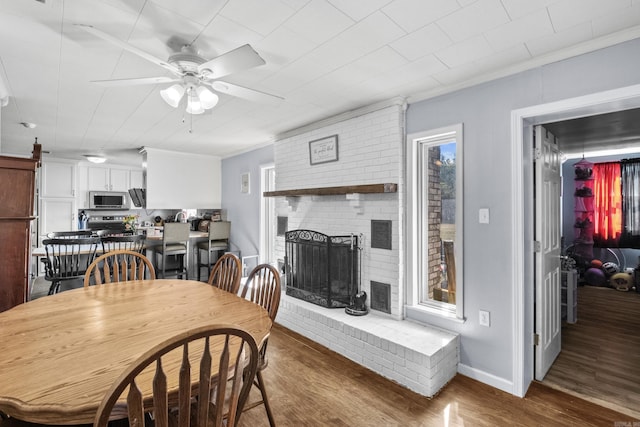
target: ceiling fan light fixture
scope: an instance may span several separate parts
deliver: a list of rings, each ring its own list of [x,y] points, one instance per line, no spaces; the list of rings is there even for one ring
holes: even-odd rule
[[[202,106],[205,110],[213,108],[218,103],[219,97],[215,94],[203,86],[199,86],[196,90],[196,92]]]
[[[168,88],[160,91],[160,94],[163,100],[169,105],[175,108],[177,108],[185,92],[185,88],[179,84],[174,84]]]
[[[201,102],[196,93],[191,92],[187,99],[187,105],[186,112],[189,114],[201,114],[205,112]]]

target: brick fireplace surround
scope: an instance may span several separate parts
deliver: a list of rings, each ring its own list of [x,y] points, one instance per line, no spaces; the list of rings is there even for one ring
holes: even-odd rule
[[[404,100],[396,99],[374,105],[330,119],[313,127],[299,129],[279,138],[275,143],[276,190],[280,191],[326,187],[351,186],[388,183],[397,184],[397,192],[366,194],[276,197],[277,216],[287,217],[288,230],[307,229],[330,235],[348,235],[352,233],[362,236],[360,288],[371,296],[371,281],[385,284],[390,291],[389,313],[373,310],[363,316],[350,316],[342,309],[324,308],[283,294],[277,322],[422,395],[432,396],[456,374],[459,357],[459,338],[457,334],[433,327],[413,323],[403,319],[405,264],[403,229],[405,205],[404,192]],[[311,165],[309,142],[327,137],[337,135],[338,146],[337,161]],[[371,220],[392,222],[391,249],[371,246]],[[276,250],[279,259],[284,259],[285,247],[284,236],[278,236]]]

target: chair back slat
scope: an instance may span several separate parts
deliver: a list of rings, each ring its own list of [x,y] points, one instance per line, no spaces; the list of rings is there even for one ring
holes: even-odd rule
[[[106,253],[115,250],[130,250],[143,253],[146,237],[144,234],[131,234],[129,235],[105,235],[101,237],[103,252]]]
[[[199,396],[205,396],[210,397],[211,383],[211,367],[212,359],[209,347],[209,337],[206,337],[199,368],[200,372],[199,379]],[[209,399],[199,399],[197,408],[198,420],[198,426],[206,427],[206,423],[209,417]],[[227,371],[221,362],[219,369],[219,372],[223,373]],[[220,384],[226,384],[226,380],[219,376],[218,380]],[[222,352],[223,355],[227,351],[226,345]],[[224,391],[225,387],[221,387],[220,390]],[[221,411],[217,411],[216,414],[221,413]],[[224,406],[216,406],[221,408]],[[222,424],[214,424],[218,426]]]
[[[96,258],[87,270],[84,276],[84,286],[97,285],[116,282],[122,282],[149,279],[156,279],[155,270],[149,259],[144,255],[138,252],[130,250],[115,250],[106,253]]]
[[[248,332],[231,325],[210,325],[183,332],[153,347],[131,364],[114,383],[100,404],[93,423],[93,427],[107,427],[113,408],[128,388],[127,405],[129,424],[133,427],[146,427],[144,413],[150,411],[155,427],[165,427],[169,425],[207,427],[234,427],[238,422],[257,371],[258,359],[258,350],[256,342]],[[191,376],[188,346],[195,348],[200,356],[197,373]],[[145,395],[141,390],[153,389],[150,395]],[[154,369],[153,378],[149,378],[149,369]],[[191,410],[195,398],[196,412]],[[167,358],[168,353],[175,356],[171,359]],[[174,357],[181,353],[180,361]],[[216,367],[213,360],[219,361]],[[151,381],[151,386],[147,385],[147,381]],[[198,395],[191,395],[194,390]],[[220,356],[214,358],[212,353]]]
[[[168,404],[168,400],[167,377],[162,368],[162,361],[160,357],[156,361],[156,368],[153,383],[153,399],[155,427],[168,427],[168,413],[169,409]]]
[[[242,272],[240,259],[234,253],[226,253],[220,257],[214,266],[209,277],[208,283],[221,289],[234,294],[238,293],[240,285],[240,281]]]
[[[128,417],[130,422],[130,427],[139,427],[144,425],[145,416],[144,411],[144,407],[142,403],[142,394],[136,383],[135,379],[131,382],[127,396]]]
[[[186,344],[183,348],[182,362],[179,374],[179,395],[184,396],[190,395],[191,385],[191,367],[189,359],[189,354],[188,347]],[[185,399],[180,399],[179,406],[178,427],[190,427],[191,417],[191,403]]]
[[[272,321],[274,320],[278,312],[281,295],[281,285],[280,276],[276,268],[268,264],[260,264],[254,268],[248,276],[242,291],[241,296],[245,299],[249,293],[248,299],[266,309]]]
[[[81,237],[77,238],[69,237],[57,238],[45,239],[43,242],[45,249],[46,256],[43,260],[45,267],[45,279],[51,281],[52,283],[49,293],[53,293],[58,290],[60,282],[68,280],[81,279],[96,256],[97,248],[100,241],[98,237]]]
[[[75,230],[73,231],[65,231],[51,232],[47,234],[47,238],[52,239],[56,238],[61,240],[62,238],[66,239],[85,238],[95,236],[91,230]]]

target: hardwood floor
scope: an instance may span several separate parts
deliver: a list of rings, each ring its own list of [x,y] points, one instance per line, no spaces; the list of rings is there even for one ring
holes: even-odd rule
[[[616,422],[639,421],[633,418],[538,383],[532,384],[525,398],[516,397],[461,375],[457,375],[437,396],[431,399],[418,395],[283,327],[275,324],[269,343],[269,365],[263,373],[277,426],[438,426],[442,427],[465,426],[614,426]],[[256,427],[269,426],[264,407],[260,406],[243,413],[240,423],[241,427]]]
[[[609,288],[586,286],[579,286],[578,291],[578,323],[564,325],[562,329],[562,351],[542,383],[630,415],[640,419],[640,294],[634,291],[622,292]]]

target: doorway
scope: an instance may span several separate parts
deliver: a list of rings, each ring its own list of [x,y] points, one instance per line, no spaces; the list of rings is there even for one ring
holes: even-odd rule
[[[534,379],[535,363],[533,340],[536,325],[534,321],[536,311],[541,308],[536,305],[535,292],[534,226],[536,202],[531,191],[534,179],[533,162],[534,156],[532,138],[534,125],[571,119],[636,108],[640,108],[640,85],[623,88],[512,111],[512,139],[514,143],[511,170],[514,220],[512,226],[514,239],[512,251],[513,281],[515,285],[513,295],[514,318],[513,327],[513,353],[514,357],[513,394],[524,396],[530,384]]]
[[[535,378],[548,386],[640,419],[640,367],[631,355],[636,353],[640,339],[637,332],[640,328],[640,320],[636,314],[640,308],[640,294],[635,292],[623,293],[603,284],[596,286],[583,283],[576,290],[579,310],[577,322],[560,314],[562,302],[569,303],[567,293],[561,293],[560,277],[569,282],[569,275],[560,274],[559,267],[549,269],[547,253],[551,254],[551,261],[560,262],[557,245],[561,235],[559,229],[564,229],[562,236],[570,239],[565,242],[570,246],[573,240],[575,206],[574,201],[575,177],[574,164],[582,165],[584,161],[580,157],[568,159],[564,165],[564,190],[562,197],[548,178],[549,174],[560,181],[560,171],[551,169],[543,174],[553,156],[548,155],[552,150],[540,148],[540,140],[552,142],[558,152],[563,150],[563,141],[552,134],[547,128],[559,129],[563,124],[556,122],[555,128],[547,125],[535,127],[536,155],[535,181],[536,199],[536,240],[541,242],[541,250],[536,252],[536,276],[545,280],[536,280],[536,306],[545,306],[550,310],[536,315],[536,333],[540,335],[535,355]],[[619,249],[611,250],[594,248],[589,260],[594,259],[610,262],[624,268],[619,260],[624,260],[623,251]],[[613,158],[592,157],[587,151],[586,158],[595,162],[615,160],[624,157],[637,157],[637,148],[635,153],[613,154]],[[558,205],[562,199],[565,203],[564,215],[555,218],[543,214],[555,211],[559,214]],[[604,154],[605,145],[600,147],[592,146]],[[571,124],[565,124],[565,129],[559,132],[567,132]],[[554,297],[553,305],[544,300]],[[565,308],[568,315],[570,308],[568,303]],[[616,130],[611,130],[613,139]],[[584,181],[577,181],[581,186]],[[634,253],[639,251],[625,250]],[[611,253],[615,258],[606,255]]]

